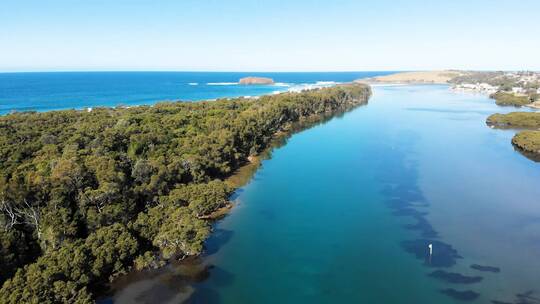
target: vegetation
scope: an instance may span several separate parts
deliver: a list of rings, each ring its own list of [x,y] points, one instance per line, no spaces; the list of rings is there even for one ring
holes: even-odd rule
[[[298,93],[287,93],[252,99],[241,98],[195,103],[167,102],[149,106],[117,109],[101,108],[90,111],[63,111],[40,113],[17,113],[0,117],[0,285],[0,303],[87,303],[93,301],[95,291],[110,279],[134,266],[138,268],[161,266],[164,260],[200,254],[211,227],[205,217],[227,204],[232,188],[221,181],[267,147],[275,134],[289,129],[293,123],[323,119],[326,115],[342,112],[367,102],[370,95],[370,88],[360,83]]]
[[[514,112],[506,114],[494,114],[488,117],[486,124],[499,128],[513,128],[528,129],[530,130],[520,131],[514,136],[512,140],[513,145],[526,156],[531,159],[538,161],[540,161],[540,130],[540,112]]]
[[[469,84],[482,83],[486,83],[495,86],[510,86],[510,87],[516,83],[513,79],[506,77],[504,72],[498,71],[489,71],[477,72],[469,71],[460,76],[455,77],[449,81],[452,83],[459,84],[471,83]]]
[[[493,86],[497,92],[489,96],[496,100],[496,104],[503,106],[522,106],[527,105],[539,99],[538,89],[540,88],[540,74],[533,72],[522,71],[520,72],[464,72],[463,75],[451,79],[450,82],[458,85],[465,84],[487,84]]]
[[[515,135],[512,140],[512,143],[528,157],[534,160],[540,161],[540,131],[522,131]]]
[[[531,97],[524,95],[518,95],[501,91],[495,93],[490,95],[490,98],[495,99],[497,105],[502,106],[514,106],[518,107],[530,104],[534,101],[533,97]]]
[[[491,126],[494,126],[500,128],[533,128],[540,129],[540,112],[514,112],[506,114],[494,114],[488,117],[486,123]]]
[[[485,83],[498,88],[500,91],[509,92],[515,87],[522,88],[526,91],[536,91],[540,86],[540,82],[536,76],[534,81],[527,78],[534,77],[538,73],[525,71],[512,73],[500,71],[468,71],[470,72],[465,72],[460,76],[452,78],[449,82],[456,84],[470,84]]]

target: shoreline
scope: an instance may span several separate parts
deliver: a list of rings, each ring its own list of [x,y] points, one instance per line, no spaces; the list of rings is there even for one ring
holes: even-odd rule
[[[187,267],[192,267],[201,270],[204,274],[202,275],[207,275],[206,268],[211,270],[213,266],[212,261],[212,257],[208,258],[203,254],[199,260],[187,260],[180,262],[172,262],[176,265],[180,264],[182,268]],[[468,278],[472,278],[467,271],[469,270],[469,266],[477,265],[476,263],[481,262],[476,260],[470,260],[467,258],[466,262],[463,262],[458,266],[457,273],[462,274],[461,278],[467,279]],[[451,280],[452,275],[456,273],[448,272],[443,272],[439,273],[439,277],[437,279],[444,281]],[[452,249],[451,245],[455,243],[443,243],[443,241],[434,243],[437,248],[448,248],[446,246],[451,249]],[[241,168],[259,163],[265,159],[259,156],[251,161]],[[186,282],[186,292],[185,296],[189,297],[192,291],[191,287],[190,282]],[[418,228],[428,232],[430,227],[429,222],[424,226]],[[276,133],[275,136],[277,138],[287,135],[287,133]],[[479,263],[482,265],[494,265],[499,266],[498,264],[484,263]],[[408,251],[414,255],[414,247]],[[483,274],[479,273],[478,272],[476,277]],[[489,266],[478,266],[481,267],[485,267],[490,268]],[[168,270],[164,270],[159,272],[162,273]],[[426,245],[420,243],[424,248]],[[408,243],[414,245],[419,243]],[[214,233],[220,233],[219,230]],[[392,197],[390,193],[388,197]],[[268,150],[271,150],[270,146]],[[411,189],[415,189],[413,186]],[[441,90],[445,88],[441,88]],[[419,259],[421,260],[421,256]],[[192,284],[196,284],[196,282]],[[455,271],[456,269],[452,270]]]
[[[199,217],[200,220],[207,221],[211,227],[210,234],[215,234],[214,225],[232,212],[237,205],[233,199],[236,191],[250,182],[257,171],[261,166],[263,161],[270,158],[274,149],[284,146],[287,142],[288,138],[302,131],[326,122],[334,118],[339,117],[362,106],[367,105],[372,94],[371,87],[366,85],[362,85],[367,89],[367,95],[361,98],[354,98],[356,103],[342,109],[336,109],[332,111],[328,111],[299,118],[299,120],[287,123],[272,135],[266,147],[261,150],[257,155],[248,157],[245,163],[241,165],[228,176],[220,179],[226,184],[233,189],[226,204],[205,216]],[[173,264],[180,265],[188,265],[195,260],[203,259],[206,253],[206,249],[198,254],[187,256],[181,259],[171,259],[156,267],[146,267],[139,270],[133,266],[123,275],[117,277],[112,281],[108,283],[109,290],[105,293],[97,296],[100,299],[105,299],[114,295],[117,290],[117,283],[125,280],[127,276],[137,276],[138,273],[143,273],[149,271],[160,271]],[[347,86],[356,86],[361,84],[356,83],[335,84],[330,87]],[[285,94],[295,94],[298,92],[285,92]],[[309,91],[315,91],[319,89],[306,90]]]
[[[315,90],[324,88],[328,88],[349,83],[354,83],[354,81],[346,82],[324,81],[317,81],[313,82],[291,83],[277,82],[263,86],[272,88],[272,91],[249,95],[237,94],[239,95],[226,95],[215,98],[205,98],[189,100],[190,99],[158,99],[157,100],[129,105],[119,101],[116,105],[95,105],[76,107],[71,107],[51,109],[37,109],[35,110],[31,109],[18,111],[13,109],[5,112],[0,111],[0,117],[15,114],[37,114],[62,111],[90,112],[102,109],[108,110],[113,109],[125,109],[147,107],[152,108],[159,104],[166,103],[193,103],[210,102],[222,100],[228,100],[240,98],[249,99],[257,99],[264,96],[268,96],[277,95],[285,93],[298,93],[309,90]],[[217,83],[207,83],[206,86],[215,86]],[[239,85],[239,83],[230,82],[229,85]],[[186,83],[190,86],[194,86],[194,83]],[[219,82],[225,85],[226,82]],[[243,85],[248,87],[251,85]]]
[[[36,228],[58,233],[59,237],[35,245],[45,249],[33,256],[34,260],[6,269],[6,280],[1,290],[2,297],[12,294],[11,298],[26,302],[30,299],[48,299],[49,292],[53,292],[48,285],[40,285],[35,293],[28,293],[27,283],[14,285],[13,282],[30,282],[33,277],[50,275],[41,268],[52,259],[72,260],[77,253],[84,258],[86,267],[63,269],[59,275],[69,278],[72,271],[78,271],[89,280],[69,279],[75,291],[83,293],[90,299],[111,293],[97,287],[128,271],[159,267],[168,262],[193,256],[199,256],[205,252],[205,241],[212,232],[212,220],[224,215],[234,206],[230,203],[232,191],[248,181],[259,166],[262,159],[294,133],[323,122],[367,103],[372,94],[370,86],[350,83],[323,88],[272,95],[251,99],[240,98],[213,102],[187,103],[162,103],[152,107],[125,109],[97,109],[89,113],[78,111],[57,111],[49,113],[21,113],[0,117],[5,128],[3,146],[8,155],[14,147],[10,144],[25,134],[25,145],[16,148],[34,151],[21,157],[2,162],[6,174],[17,175],[35,174],[52,183],[57,181],[57,174],[32,170],[20,165],[35,162],[35,156],[53,146],[60,152],[76,133],[77,145],[69,145],[79,156],[76,162],[86,164],[78,168],[80,185],[58,183],[64,192],[84,189],[86,195],[109,191],[110,175],[133,177],[114,180],[117,197],[129,196],[131,200],[113,199],[105,206],[126,212],[99,214],[100,205],[87,207],[82,218],[75,217],[83,202],[80,195],[66,198],[73,216],[65,222],[79,224],[82,229],[64,237],[64,225],[46,222]],[[7,202],[15,201],[17,195],[26,197],[27,180],[9,179],[22,191],[6,194]],[[43,161],[48,164],[54,161],[76,165],[74,161],[59,152]],[[100,254],[104,249],[122,258],[103,260]],[[42,207],[44,218],[53,218],[57,209]],[[112,173],[102,175],[104,161]],[[44,251],[57,241],[58,250]],[[57,166],[62,173],[73,169]],[[43,141],[42,134],[54,133]],[[99,272],[92,271],[92,267],[99,267]],[[9,230],[13,235],[20,230]],[[105,220],[115,223],[108,226]],[[49,192],[39,193],[46,197]],[[49,279],[55,282],[56,276]]]
[[[516,104],[512,103],[508,104],[499,100],[496,96],[501,92],[515,99],[527,96],[513,90],[507,92],[501,89],[501,87],[482,82],[478,75],[489,75],[494,72],[481,72],[454,70],[436,70],[434,71],[424,71],[398,72],[388,75],[365,78],[355,80],[355,82],[369,85],[374,87],[381,86],[418,85],[448,85],[450,90],[454,92],[461,93],[480,94],[488,97],[494,100],[499,106],[507,106],[526,107],[533,110],[540,110],[540,100],[533,101],[529,103],[522,103]]]
[[[229,176],[223,178],[223,181],[233,189],[233,193],[242,187],[248,184],[261,166],[263,161],[269,159],[274,149],[282,147],[287,143],[287,139],[299,132],[303,131],[315,126],[326,122],[334,118],[342,115],[357,108],[368,104],[369,99],[364,102],[350,109],[344,111],[340,111],[336,113],[328,113],[325,115],[312,115],[294,123],[290,123],[284,126],[283,130],[277,131],[272,137],[268,146],[257,155],[249,157],[248,161],[239,167]],[[199,218],[214,222],[221,219],[232,211],[236,205],[233,200],[229,200],[226,205],[220,208],[208,215]]]

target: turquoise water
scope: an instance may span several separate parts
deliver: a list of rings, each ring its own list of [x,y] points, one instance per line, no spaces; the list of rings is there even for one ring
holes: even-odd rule
[[[485,96],[451,92],[446,86],[377,86],[368,106],[361,107],[332,120],[292,136],[285,145],[274,150],[270,159],[265,160],[250,183],[234,194],[236,206],[229,215],[215,225],[215,232],[207,243],[207,254],[193,265],[172,265],[161,270],[131,274],[119,282],[111,302],[120,303],[316,303],[484,303],[539,303],[540,292],[540,164],[532,162],[513,150],[510,140],[514,132],[489,129],[485,124],[485,118],[495,112],[506,112],[514,109],[500,108]],[[483,271],[472,269],[472,265],[484,266]],[[433,245],[433,255],[429,255],[428,243]]]
[[[349,82],[356,79],[387,74],[391,72],[319,72],[303,73],[299,72],[281,73],[216,72],[63,72],[61,73],[0,73],[0,114],[4,114],[14,111],[44,111],[64,109],[78,109],[101,106],[130,106],[153,103],[165,100],[177,100],[192,101],[227,97],[254,96],[290,90],[316,85],[325,85],[329,82]],[[246,86],[237,84],[239,79],[248,76],[258,76],[271,77],[276,81],[276,85],[256,85]]]

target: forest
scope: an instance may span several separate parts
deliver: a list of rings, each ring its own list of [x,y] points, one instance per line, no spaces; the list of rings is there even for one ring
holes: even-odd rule
[[[239,98],[197,102],[164,102],[153,105],[127,108],[96,108],[91,111],[71,110],[38,113],[34,112],[15,113],[0,117],[0,270],[0,303],[92,303],[109,281],[130,270],[163,265],[166,261],[199,255],[204,251],[204,242],[213,228],[207,216],[226,205],[233,188],[223,181],[254,156],[265,150],[276,133],[287,132],[292,124],[346,111],[367,102],[371,94],[370,87],[360,84],[347,84],[328,88],[250,98]]]

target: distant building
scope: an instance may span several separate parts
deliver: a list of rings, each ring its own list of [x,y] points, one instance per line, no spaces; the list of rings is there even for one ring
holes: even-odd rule
[[[516,94],[523,94],[525,91],[525,89],[521,87],[513,87],[512,90],[513,93]]]

